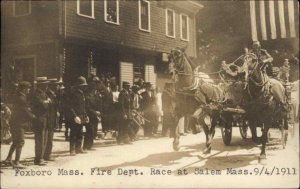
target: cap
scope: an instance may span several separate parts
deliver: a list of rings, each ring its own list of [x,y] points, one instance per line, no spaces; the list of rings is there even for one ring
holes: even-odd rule
[[[30,82],[26,81],[21,81],[18,86],[18,87],[23,89],[30,88],[32,86]]]
[[[76,82],[76,86],[84,86],[88,85],[86,80],[85,77],[81,76],[77,78]]]
[[[122,86],[130,86],[130,83],[126,81],[123,81]]]
[[[36,77],[37,84],[47,84],[51,82],[46,78],[48,77]]]

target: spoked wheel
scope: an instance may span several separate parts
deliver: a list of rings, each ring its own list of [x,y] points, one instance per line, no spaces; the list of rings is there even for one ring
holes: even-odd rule
[[[240,121],[239,130],[242,138],[245,139],[247,138],[248,124],[248,122],[246,121],[242,121],[241,123]]]
[[[225,145],[230,145],[232,137],[232,125],[231,123],[227,123],[223,121],[219,121],[221,122],[219,123],[221,128],[222,138]]]

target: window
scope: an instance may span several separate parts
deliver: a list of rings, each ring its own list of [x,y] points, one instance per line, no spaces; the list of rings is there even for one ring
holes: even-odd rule
[[[181,38],[182,40],[189,41],[189,20],[187,15],[181,14],[180,17]]]
[[[13,1],[13,16],[17,17],[18,16],[23,16],[31,14],[31,1],[29,0],[20,0],[18,1]]]
[[[166,35],[169,37],[175,38],[175,12],[173,10],[167,9],[166,10]]]
[[[149,32],[151,31],[150,24],[150,2],[145,0],[140,0],[139,3],[139,28],[140,30]]]
[[[119,0],[105,0],[104,3],[105,13],[104,17],[106,22],[115,24],[119,24]]]
[[[95,18],[94,15],[94,0],[77,0],[77,14],[84,17],[93,18],[93,19]]]

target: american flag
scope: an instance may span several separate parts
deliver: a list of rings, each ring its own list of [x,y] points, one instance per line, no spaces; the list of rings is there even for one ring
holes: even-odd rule
[[[251,0],[249,2],[250,7],[250,11],[251,31],[253,41],[266,40],[284,38],[295,38],[299,36],[299,2],[295,0]]]

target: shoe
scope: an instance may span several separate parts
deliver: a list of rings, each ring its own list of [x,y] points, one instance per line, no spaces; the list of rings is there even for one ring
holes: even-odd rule
[[[126,142],[123,143],[125,144],[134,144],[130,141]]]
[[[44,161],[40,161],[38,162],[34,162],[34,165],[43,166],[47,165]]]
[[[12,165],[14,169],[25,169],[26,167],[26,166],[18,162],[14,162]]]
[[[91,151],[96,151],[96,149],[94,148],[89,148],[86,150]]]
[[[12,165],[13,163],[11,159],[7,159],[2,162],[4,165]]]
[[[47,158],[44,158],[45,161],[55,161],[55,158],[51,157]]]
[[[70,154],[70,156],[75,156],[76,155],[75,151],[71,151]]]
[[[76,151],[76,154],[82,154],[89,153],[87,151],[82,149],[83,150],[80,150]]]

